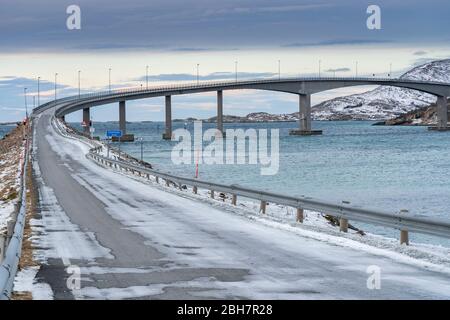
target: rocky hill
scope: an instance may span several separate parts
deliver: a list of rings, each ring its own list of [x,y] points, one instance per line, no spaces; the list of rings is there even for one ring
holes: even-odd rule
[[[420,109],[428,107],[436,101],[436,98],[432,95],[408,89],[383,86],[364,93],[341,97],[326,101],[313,107],[312,111],[314,120],[383,120],[395,118]],[[436,61],[419,66],[403,74],[400,78],[404,79],[436,81],[450,83],[450,59],[444,60]]]

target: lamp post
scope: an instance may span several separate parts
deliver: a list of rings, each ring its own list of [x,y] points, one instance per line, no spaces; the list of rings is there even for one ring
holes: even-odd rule
[[[26,119],[28,119],[28,114],[27,99],[27,89],[25,86],[24,91],[24,97],[25,105],[26,115]]]
[[[111,94],[111,70],[113,69],[109,68],[109,91]]]
[[[143,162],[143,139],[142,137],[138,140],[140,140],[140,144],[141,150],[140,149],[141,153],[141,162]]]
[[[55,86],[54,90],[55,102],[57,99],[57,79],[58,73],[55,73]]]
[[[37,84],[38,100],[38,107],[40,104],[40,77],[38,77],[37,80]]]
[[[148,91],[148,79],[149,67],[147,64],[146,69],[146,88]]]
[[[357,78],[358,76],[358,61],[356,61],[355,64],[355,74]]]
[[[199,83],[199,64],[197,64],[197,86]]]
[[[318,71],[319,78],[321,78],[321,62],[323,61],[319,60],[319,70],[318,68],[319,73]]]
[[[278,60],[278,77],[280,81],[281,79],[281,62],[282,61]]]
[[[235,61],[235,80],[237,83],[238,79],[238,61]]]
[[[392,75],[392,63],[390,63],[389,76],[390,79]]]
[[[81,72],[79,69],[78,74],[78,97],[80,100],[81,94]]]

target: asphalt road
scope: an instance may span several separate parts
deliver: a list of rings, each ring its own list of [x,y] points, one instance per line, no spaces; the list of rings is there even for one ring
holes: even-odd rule
[[[399,298],[403,299],[450,298],[450,281],[447,275],[400,263],[385,257],[305,238],[295,234],[264,225],[233,213],[166,192],[159,188],[136,181],[92,164],[83,155],[83,149],[79,144],[58,135],[49,124],[50,117],[44,114],[37,122],[35,159],[41,171],[36,173],[41,195],[41,226],[35,230],[39,238],[39,251],[45,261],[38,274],[39,282],[49,284],[56,299],[86,298],[105,299],[121,298],[150,299],[199,299],[216,298],[357,299]],[[67,288],[67,265],[75,265],[81,268],[81,291],[72,291]],[[367,289],[367,266],[379,266],[381,273],[381,289]]]

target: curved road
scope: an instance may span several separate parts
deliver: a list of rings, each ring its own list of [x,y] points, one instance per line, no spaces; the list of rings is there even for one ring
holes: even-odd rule
[[[312,299],[405,298],[409,299],[450,298],[450,283],[448,275],[437,273],[364,252],[302,237],[296,234],[268,226],[217,206],[165,191],[162,187],[139,181],[100,167],[85,158],[88,147],[82,143],[60,136],[51,125],[49,114],[44,112],[35,123],[35,136],[34,161],[36,180],[39,185],[41,217],[33,222],[42,267],[37,276],[41,284],[48,284],[57,299],[85,298],[104,299],[124,298],[155,299],[253,298],[260,299]],[[381,290],[367,289],[367,266],[378,265],[381,269]],[[73,283],[70,277],[78,267],[81,272],[81,290],[68,290],[67,282]]]

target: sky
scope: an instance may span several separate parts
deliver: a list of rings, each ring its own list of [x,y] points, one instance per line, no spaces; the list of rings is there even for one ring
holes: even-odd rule
[[[322,75],[355,76],[358,63],[358,75],[387,76],[392,64],[392,76],[398,76],[415,66],[432,60],[450,58],[450,2],[446,0],[415,1],[384,0],[380,1],[342,0],[305,1],[301,0],[232,0],[222,1],[200,0],[130,0],[126,1],[110,0],[0,0],[0,122],[21,120],[25,113],[24,88],[27,88],[27,104],[30,109],[37,102],[37,78],[40,77],[41,104],[54,98],[55,76],[56,72],[57,98],[78,93],[78,70],[82,92],[105,90],[109,87],[109,68],[113,88],[146,86],[146,66],[149,66],[149,85],[196,80],[197,64],[201,80],[234,79],[236,65],[239,79],[277,77],[279,64],[282,76],[314,76],[318,74],[320,59]],[[293,95],[260,91],[237,91],[224,93],[224,114],[244,115],[251,112],[263,111],[274,113],[296,112],[298,108],[298,98]],[[205,118],[215,116],[216,102],[214,93],[173,97],[174,118],[198,117]],[[163,120],[164,103],[161,98],[128,102],[128,121]],[[92,113],[97,121],[118,120],[118,105],[98,107]],[[369,15],[366,11],[369,5],[378,5],[381,10],[381,30],[369,30],[366,24]],[[314,95],[312,101],[316,103],[338,96],[365,91],[368,87],[335,90]],[[66,23],[70,15],[66,11],[70,5],[78,5],[81,11],[81,30],[68,30]],[[80,121],[82,115],[75,113],[67,118],[72,121]]]

